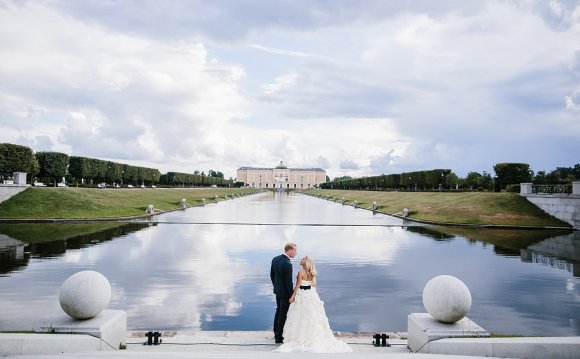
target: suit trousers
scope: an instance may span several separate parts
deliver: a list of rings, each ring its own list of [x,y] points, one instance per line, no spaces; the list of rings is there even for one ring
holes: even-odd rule
[[[279,341],[283,340],[283,331],[287,316],[287,313],[290,305],[289,298],[283,297],[276,295],[276,310],[274,320],[274,330],[275,340]]]

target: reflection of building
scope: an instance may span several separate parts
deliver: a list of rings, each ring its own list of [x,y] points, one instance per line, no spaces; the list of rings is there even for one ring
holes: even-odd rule
[[[20,241],[3,234],[0,234],[0,274],[8,273],[26,266],[27,259],[25,255],[25,248],[27,243]]]
[[[553,237],[532,245],[525,249],[521,249],[520,254],[522,261],[526,262],[539,263],[571,272],[576,277],[580,277],[580,233],[574,232],[575,233]]]
[[[254,188],[273,188],[296,189],[305,189],[317,187],[322,183],[326,182],[326,174],[325,170],[318,168],[289,168],[284,165],[283,161],[280,161],[279,165],[273,168],[240,167],[237,171],[237,182],[242,182],[247,186]]]
[[[12,238],[6,235],[0,234],[0,255],[5,256],[12,259],[24,259],[24,249],[27,243]]]

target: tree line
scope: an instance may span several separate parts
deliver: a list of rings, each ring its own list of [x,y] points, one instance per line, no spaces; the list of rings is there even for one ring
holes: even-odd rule
[[[580,163],[572,167],[559,167],[548,173],[540,171],[535,174],[527,163],[499,163],[494,165],[495,177],[488,173],[469,172],[465,178],[459,178],[451,169],[438,169],[403,173],[356,178],[345,176],[336,178],[332,181],[322,184],[320,188],[335,189],[370,190],[409,190],[420,191],[458,189],[465,190],[478,190],[499,191],[504,190],[519,191],[519,183],[550,184],[569,184],[573,181],[580,180]]]
[[[320,188],[335,189],[358,189],[381,190],[399,190],[403,189],[426,190],[438,189],[452,172],[450,169],[434,169],[436,170],[424,171],[406,172],[399,174],[392,174],[367,177],[336,180],[322,184]]]
[[[222,177],[218,177],[217,172],[210,170],[207,177],[203,172],[201,174],[197,173],[192,174],[176,172],[169,172],[160,176],[159,184],[174,187],[188,187],[195,186],[193,187],[201,186],[201,187],[214,185],[219,186],[230,186],[233,184],[233,180],[227,180]]]
[[[229,186],[233,184],[233,180],[225,180],[221,172],[210,170],[212,176],[207,176],[203,173],[199,174],[191,174],[172,172],[162,175],[158,169],[138,166],[92,158],[77,156],[70,156],[64,153],[45,151],[35,153],[28,147],[14,144],[0,143],[0,177],[11,177],[14,172],[26,172],[29,182],[34,183],[36,179],[55,185],[65,178],[68,183],[87,186],[96,185],[100,183],[115,184],[119,186],[130,185],[143,185],[150,186],[156,184],[171,186]]]

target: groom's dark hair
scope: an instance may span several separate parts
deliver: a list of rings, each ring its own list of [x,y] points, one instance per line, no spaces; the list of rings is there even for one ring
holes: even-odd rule
[[[292,249],[295,249],[297,244],[289,242],[291,243],[287,243],[284,247],[284,251],[286,252]]]

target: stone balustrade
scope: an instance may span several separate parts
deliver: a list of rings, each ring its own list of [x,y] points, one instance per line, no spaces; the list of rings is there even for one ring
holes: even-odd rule
[[[572,187],[572,193],[553,193],[549,194],[543,193],[534,193],[533,187],[533,183],[520,183],[520,195],[524,197],[547,213],[570,224],[576,229],[580,229],[580,182],[573,182]]]

